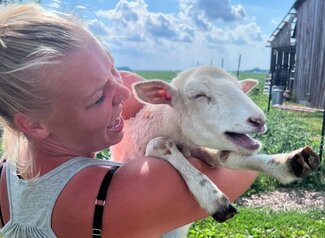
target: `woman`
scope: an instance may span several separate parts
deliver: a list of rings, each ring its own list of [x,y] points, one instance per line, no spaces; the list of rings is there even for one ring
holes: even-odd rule
[[[114,61],[101,44],[82,24],[69,16],[51,13],[33,4],[0,6],[0,114],[5,132],[4,139],[4,168],[1,176],[0,199],[4,226],[2,230],[5,237],[90,237],[94,233],[93,237],[157,237],[166,232],[193,221],[207,216],[189,192],[181,177],[167,162],[142,156],[129,162],[118,169],[105,193],[108,197],[105,202],[97,197],[103,178],[117,163],[94,159],[95,153],[119,142],[123,136],[123,120],[121,115],[127,118],[135,114],[142,107],[132,98],[128,100],[130,93],[127,87],[123,85],[120,75],[114,65]],[[231,171],[223,169],[210,169],[200,161],[192,158],[192,164],[206,174],[233,200],[242,194],[255,179],[257,173],[245,171]],[[123,77],[127,86],[133,81],[142,80],[139,76],[123,72]],[[103,209],[103,216],[94,215],[95,204]],[[125,101],[125,110],[122,115],[122,108]],[[99,218],[100,227],[92,223],[98,223]]]

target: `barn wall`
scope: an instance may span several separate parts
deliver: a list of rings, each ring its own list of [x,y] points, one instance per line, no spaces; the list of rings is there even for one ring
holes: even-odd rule
[[[295,98],[297,101],[306,103],[307,105],[323,109],[325,101],[325,0],[308,0],[303,2],[299,9],[297,9],[297,24],[296,47],[296,61],[295,84]]]

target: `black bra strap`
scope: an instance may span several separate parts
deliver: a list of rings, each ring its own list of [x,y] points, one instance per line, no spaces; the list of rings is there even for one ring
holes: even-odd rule
[[[113,176],[116,171],[119,167],[114,167],[108,171],[103,179],[102,183],[99,190],[96,201],[95,202],[95,207],[93,223],[92,236],[94,238],[98,238],[102,236],[102,221],[104,208],[106,201],[107,190]]]

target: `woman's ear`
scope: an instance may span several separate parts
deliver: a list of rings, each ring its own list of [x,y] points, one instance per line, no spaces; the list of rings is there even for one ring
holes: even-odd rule
[[[19,112],[14,115],[14,122],[17,128],[18,128],[26,135],[32,138],[37,139],[44,139],[50,135],[48,134],[50,134],[48,129],[42,122],[27,115]]]

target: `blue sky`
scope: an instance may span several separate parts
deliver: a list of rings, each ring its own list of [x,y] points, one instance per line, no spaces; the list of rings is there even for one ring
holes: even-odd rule
[[[220,66],[224,58],[224,68],[228,70],[236,70],[239,55],[242,54],[241,70],[256,68],[269,69],[270,48],[266,48],[268,38],[293,4],[294,0],[172,0],[46,0],[41,3],[48,8],[58,9],[62,11],[72,11],[84,20],[93,32],[99,36],[115,59],[117,66],[127,66],[135,70],[143,69],[154,70],[181,70],[198,65],[213,64]]]

